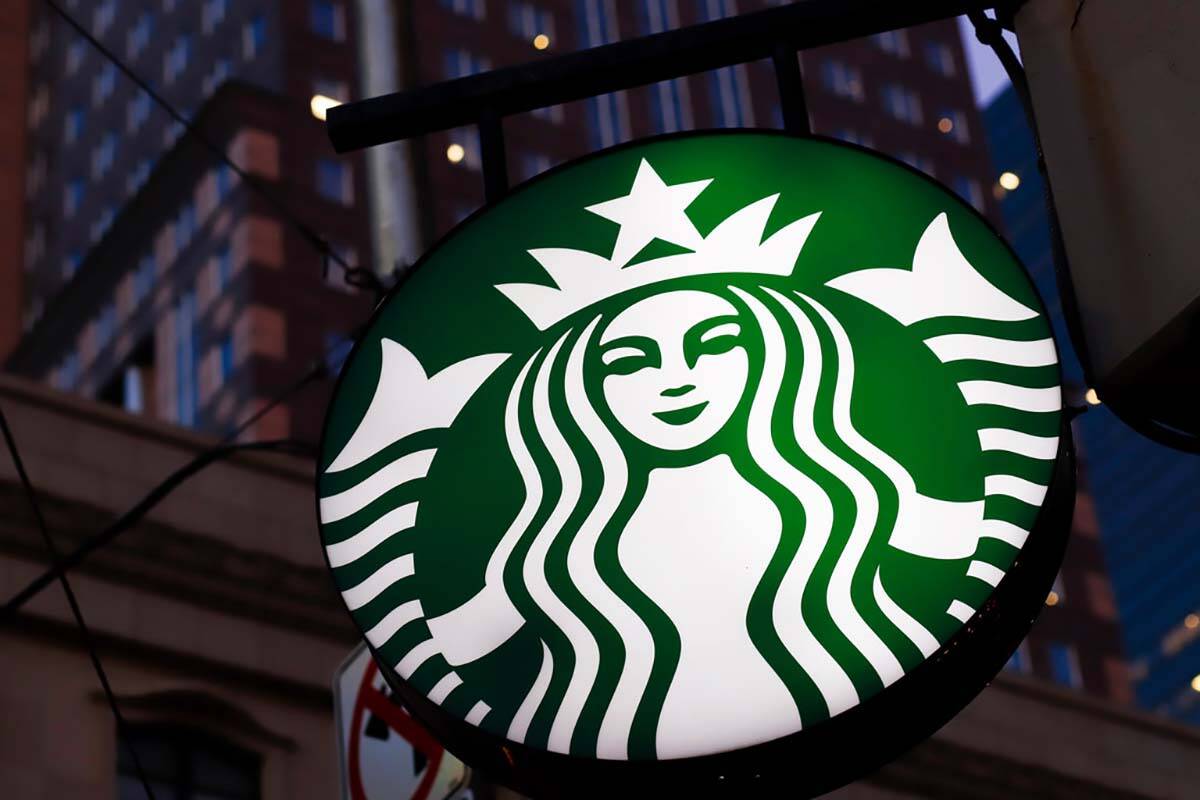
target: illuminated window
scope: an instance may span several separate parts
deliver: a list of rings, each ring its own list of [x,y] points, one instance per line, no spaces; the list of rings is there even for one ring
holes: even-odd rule
[[[445,51],[444,58],[445,78],[450,79],[460,78],[491,70],[491,64],[489,59],[461,48],[450,48]]]
[[[1022,641],[1018,647],[1009,658],[1005,665],[1005,669],[1009,671],[1024,674],[1031,672],[1032,666],[1029,656],[1028,645],[1026,641]]]
[[[688,82],[686,77],[657,82],[648,89],[652,118],[656,132],[665,133],[692,128],[692,116]],[[642,0],[640,7],[642,33],[655,34],[679,27],[680,23],[676,0]]]
[[[227,15],[228,10],[229,0],[205,0],[202,9],[202,25],[205,33],[211,33],[218,24],[224,21]]]
[[[946,43],[930,41],[925,44],[924,51],[925,61],[933,71],[947,78],[955,76],[956,72],[956,66],[952,48]]]
[[[109,61],[100,70],[93,80],[92,105],[100,105],[107,101],[114,92],[116,79],[116,66]]]
[[[266,42],[266,20],[262,14],[257,14],[243,27],[243,54],[246,59],[252,59],[258,56]]]
[[[900,58],[908,58],[910,54],[909,42],[906,29],[881,32],[872,37],[877,47],[883,51]]]
[[[187,34],[181,34],[175,40],[171,47],[164,55],[164,64],[163,68],[164,82],[171,83],[180,75],[185,72],[189,64],[191,52],[191,36]]]
[[[111,340],[115,331],[116,323],[116,313],[114,304],[110,302],[104,305],[97,316],[95,325],[96,347],[100,349],[106,346]]]
[[[919,125],[923,119],[921,104],[918,94],[914,91],[898,84],[887,84],[880,89],[883,107],[886,113],[898,120],[913,125]]]
[[[199,362],[197,348],[198,340],[196,328],[196,306],[194,293],[187,291],[181,296],[175,314],[176,360],[176,420],[180,425],[191,426],[195,424],[198,401],[197,368]]]
[[[68,181],[64,189],[64,216],[71,217],[77,213],[84,199],[86,188],[86,184],[84,180],[79,178]]]
[[[96,36],[104,36],[115,19],[116,4],[115,0],[103,0],[93,9],[93,28],[92,33]]]
[[[235,363],[234,355],[235,354],[232,334],[228,334],[221,342],[219,346],[218,357],[219,370],[221,383],[226,383],[233,373]]]
[[[69,75],[74,74],[80,67],[83,61],[86,50],[86,42],[80,39],[73,39],[66,49],[65,64],[65,72]]]
[[[973,178],[961,175],[955,175],[952,182],[954,190],[965,200],[978,210],[982,211],[984,208],[984,196],[982,188],[979,182]]]
[[[191,241],[197,231],[197,219],[194,204],[188,203],[181,208],[174,225],[174,241],[177,254],[181,253]]]
[[[215,260],[215,270],[216,288],[218,293],[223,292],[231,283],[233,270],[232,255],[230,248],[227,246],[217,253]]]
[[[93,179],[102,178],[112,167],[114,161],[118,141],[116,136],[113,132],[107,131],[92,152],[91,161],[91,172]]]
[[[334,41],[342,41],[345,36],[345,26],[344,11],[340,3],[329,0],[310,0],[310,25],[312,32],[323,38]]]
[[[544,35],[552,42],[555,37],[553,13],[530,2],[511,2],[508,7],[508,23],[510,32],[516,36],[531,42],[537,35]]]
[[[133,276],[133,288],[134,302],[139,303],[147,298],[154,286],[156,277],[156,263],[153,255],[145,255],[139,261]]]
[[[325,198],[344,205],[351,205],[353,201],[353,180],[351,168],[349,164],[339,160],[322,158],[316,161],[316,187],[318,194]]]
[[[67,144],[71,144],[78,140],[83,134],[86,123],[86,111],[81,107],[73,107],[66,115],[64,125],[64,139]]]
[[[865,97],[861,72],[856,68],[836,60],[828,60],[821,63],[821,75],[823,84],[828,91],[835,95],[862,102]]]
[[[151,11],[146,10],[141,13],[136,22],[129,30],[126,41],[127,56],[131,59],[137,59],[149,44],[152,35],[154,31],[154,16]]]
[[[136,94],[129,102],[127,108],[127,131],[134,134],[148,121],[151,110],[151,97],[145,92],[139,89]]]
[[[215,167],[213,171],[215,196],[218,203],[224,201],[229,195],[233,188],[235,176],[233,169],[227,164],[222,163]]]

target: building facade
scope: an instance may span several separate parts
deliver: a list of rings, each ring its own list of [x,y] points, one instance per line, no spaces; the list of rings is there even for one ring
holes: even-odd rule
[[[1200,458],[1176,452],[1140,436],[1117,419],[1101,403],[1090,407],[1076,422],[1077,436],[1088,463],[1088,480],[1122,624],[1125,647],[1139,704],[1193,723],[1200,723],[1200,584],[1194,579],[1198,561],[1191,543],[1200,532]],[[1013,191],[998,190],[1004,221],[1015,249],[1034,275],[1043,297],[1054,312],[1055,328],[1069,378],[1082,382],[1082,370],[1070,347],[1054,277],[1050,235],[1044,203],[1044,184],[1037,168],[1034,142],[1012,88],[998,95],[984,112],[996,170],[1012,172],[1020,182]],[[1079,390],[1075,402],[1085,403]]]
[[[334,671],[359,638],[328,577],[312,510],[312,463],[292,455],[244,454],[212,465],[164,499],[146,518],[71,571],[75,591],[156,796],[187,800],[330,800],[340,793],[331,682]],[[847,800],[894,800],[905,798],[1191,798],[1200,779],[1200,732],[1030,678],[1003,674],[941,731],[879,772],[830,796]],[[0,786],[6,799],[93,798],[97,800],[139,800],[144,796],[58,585],[50,585],[0,629],[0,708]],[[13,428],[56,544],[65,553],[131,506],[170,470],[211,446],[214,439],[10,376],[0,376],[0,402]],[[9,598],[48,566],[44,545],[10,460],[0,460],[0,593]],[[512,800],[517,796],[478,777],[472,787],[477,800]]]
[[[328,357],[332,373],[348,352],[352,327],[369,314],[373,300],[349,286],[337,266],[326,268],[313,244],[283,216],[271,198],[281,198],[325,237],[331,249],[353,264],[370,250],[362,188],[347,162],[320,155],[324,131],[311,114],[282,95],[245,84],[226,82],[200,110],[195,121],[264,191],[254,191],[229,166],[211,158],[203,144],[191,137],[181,138],[160,160],[136,195],[126,202],[70,281],[58,291],[7,362],[10,370],[47,381],[58,388],[184,426],[215,432],[226,432],[310,369],[313,361]],[[331,382],[327,379],[293,397],[261,419],[248,435],[269,438],[290,436],[317,442]]]
[[[24,181],[28,133],[23,114],[7,114],[0,122],[0,361],[14,348],[22,333],[23,302],[25,275],[20,266],[23,260],[25,187]],[[30,5],[28,0],[13,0],[0,18],[0,101],[6,109],[24,109],[27,104]]]
[[[992,177],[955,20],[944,21],[804,52],[800,57],[813,132],[876,148],[925,171],[950,186],[995,221],[999,215],[988,189]],[[763,9],[781,3],[757,0],[439,0],[426,3],[398,3],[395,16],[401,70],[408,85],[430,84],[569,51],[588,48]],[[694,129],[730,127],[781,128],[782,116],[773,69],[768,61],[730,67],[507,118],[504,123],[510,181],[519,183],[554,165],[630,139]],[[423,229],[431,242],[483,203],[479,141],[473,128],[429,136],[413,147],[419,197],[428,200],[420,210]]]
[[[28,327],[45,312],[54,295],[78,271],[92,248],[104,237],[125,205],[136,196],[155,168],[156,162],[179,138],[183,129],[142,90],[44,3],[33,3],[29,53],[28,152],[25,170],[29,201],[25,223],[25,322]],[[66,11],[186,117],[191,118],[222,83],[233,78],[259,85],[287,98],[298,109],[307,109],[314,92],[347,101],[356,91],[355,55],[349,34],[355,22],[351,0],[119,0],[64,1]],[[327,143],[312,136],[310,157],[332,154]],[[360,170],[362,165],[352,158],[350,170]]]

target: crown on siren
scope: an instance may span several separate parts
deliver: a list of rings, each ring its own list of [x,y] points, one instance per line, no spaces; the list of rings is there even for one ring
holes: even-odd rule
[[[555,286],[521,283],[502,284],[496,287],[541,330],[594,303],[632,289],[681,277],[725,273],[760,274],[782,276],[791,274],[801,250],[820,212],[795,220],[764,240],[765,227],[780,194],[769,195],[740,209],[718,224],[707,236],[700,235],[684,210],[711,183],[711,179],[672,185],[665,184],[646,159],[642,160],[629,194],[585,208],[621,226],[611,257],[568,248],[541,248],[527,251],[553,279]],[[631,259],[655,238],[688,248],[691,252],[669,255],[626,266]]]

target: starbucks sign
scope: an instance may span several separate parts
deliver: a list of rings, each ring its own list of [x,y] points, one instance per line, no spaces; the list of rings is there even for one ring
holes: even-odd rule
[[[414,712],[468,763],[531,791],[580,795],[636,780],[711,790],[782,779],[803,792],[827,789],[872,768],[936,729],[983,687],[1017,645],[1044,599],[1061,555],[1073,494],[1056,352],[1043,306],[1025,272],[980,215],[933,181],[889,159],[833,141],[745,131],[666,137],[610,150],[552,171],[466,221],[431,251],[382,306],[344,369],[327,418],[318,482],[322,541],[337,587],[380,664]]]

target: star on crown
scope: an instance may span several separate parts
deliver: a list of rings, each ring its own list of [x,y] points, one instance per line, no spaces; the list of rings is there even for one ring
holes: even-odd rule
[[[642,159],[628,195],[585,207],[589,211],[621,226],[611,257],[568,248],[541,248],[527,251],[553,279],[555,286],[519,283],[503,284],[496,287],[541,330],[588,306],[619,293],[658,282],[695,275],[726,273],[789,275],[820,212],[793,221],[764,241],[765,226],[780,194],[769,195],[738,210],[717,225],[706,237],[701,235],[685,211],[708,186],[712,179],[667,185],[647,160]],[[629,261],[655,238],[687,248],[692,252],[663,256],[627,266]]]

